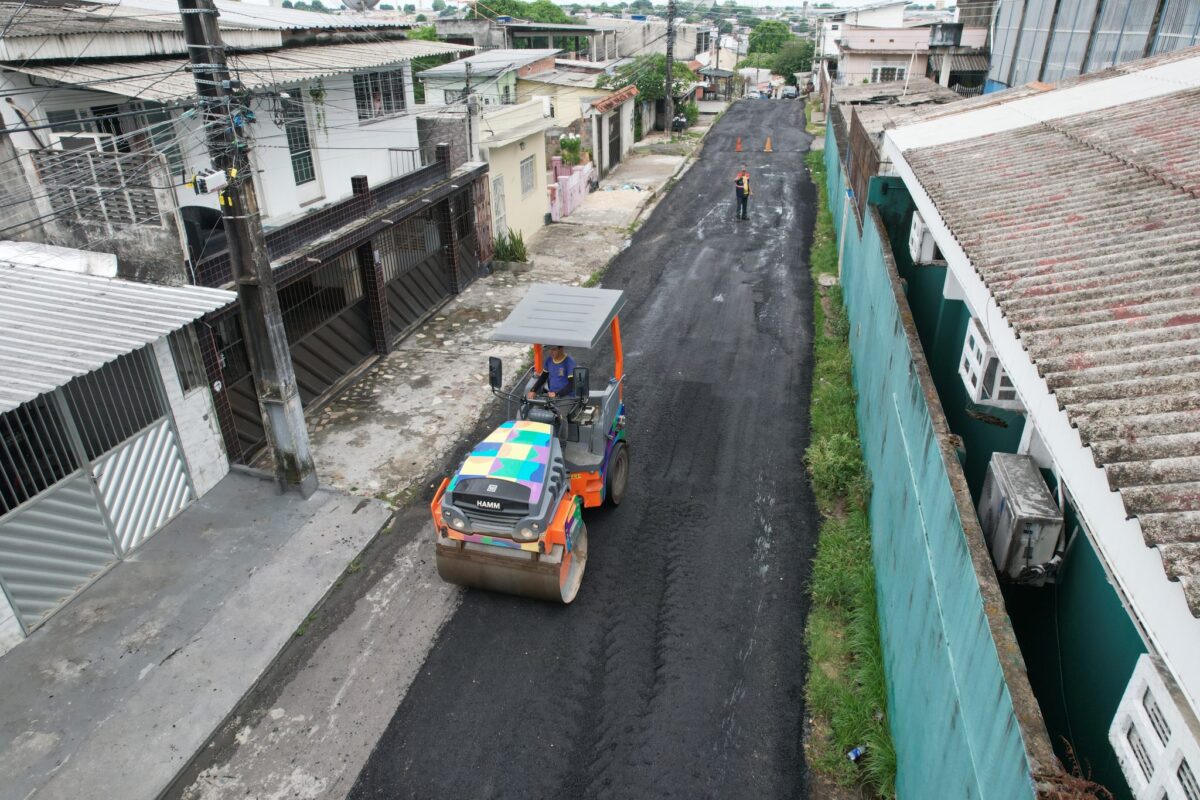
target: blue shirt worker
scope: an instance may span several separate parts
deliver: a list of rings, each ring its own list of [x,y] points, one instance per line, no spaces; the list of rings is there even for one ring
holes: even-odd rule
[[[567,354],[564,347],[560,345],[550,345],[548,354],[545,359],[542,371],[529,394],[531,398],[545,387],[550,398],[574,395],[573,374],[575,367],[575,360]]]

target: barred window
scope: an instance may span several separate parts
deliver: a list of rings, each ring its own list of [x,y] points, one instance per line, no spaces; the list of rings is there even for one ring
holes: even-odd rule
[[[383,72],[374,72],[355,75],[353,81],[358,120],[367,120],[390,116],[402,112],[405,108],[404,82],[402,69]]]
[[[534,157],[531,156],[521,161],[520,167],[522,195],[526,195],[532,192],[535,188],[534,165]]]
[[[284,129],[291,159],[294,181],[297,186],[314,181],[316,174],[308,123],[301,92],[297,86],[286,90],[289,97],[281,99],[281,107]]]
[[[168,343],[175,365],[181,388],[184,393],[205,385],[207,381],[193,324],[168,335]]]

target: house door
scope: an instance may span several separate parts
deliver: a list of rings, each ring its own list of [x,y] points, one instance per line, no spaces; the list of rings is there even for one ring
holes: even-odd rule
[[[608,127],[608,140],[609,158],[608,169],[610,170],[616,167],[621,158],[621,115],[619,109],[606,117],[606,123]]]
[[[280,118],[286,138],[291,164],[292,176],[295,184],[297,201],[302,204],[314,201],[324,196],[323,188],[315,151],[312,145],[312,136],[301,87],[291,87],[286,90],[290,97],[280,99]]]

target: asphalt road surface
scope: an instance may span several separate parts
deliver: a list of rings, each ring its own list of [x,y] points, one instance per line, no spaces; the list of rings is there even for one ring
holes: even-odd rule
[[[606,275],[602,286],[626,290],[628,303],[622,315],[631,455],[630,489],[620,508],[584,512],[589,531],[589,563],[578,600],[567,608],[470,589],[446,626],[353,788],[352,798],[796,798],[806,795],[802,745],[806,589],[818,522],[802,459],[808,438],[812,319],[807,247],[816,201],[802,161],[808,142],[798,101],[757,101],[736,103],[710,133],[700,158],[653,213]],[[735,221],[733,179],[743,161],[753,176],[749,222]],[[769,135],[775,152],[761,152]],[[734,153],[740,135],[746,152]]]

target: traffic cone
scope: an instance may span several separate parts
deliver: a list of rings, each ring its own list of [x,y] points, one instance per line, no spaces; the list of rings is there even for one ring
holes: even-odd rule
[[[743,152],[742,140],[740,136],[736,140],[735,152]]]
[[[771,137],[768,136],[766,140],[764,151],[765,152],[769,153],[773,152],[772,147],[771,141]]]

